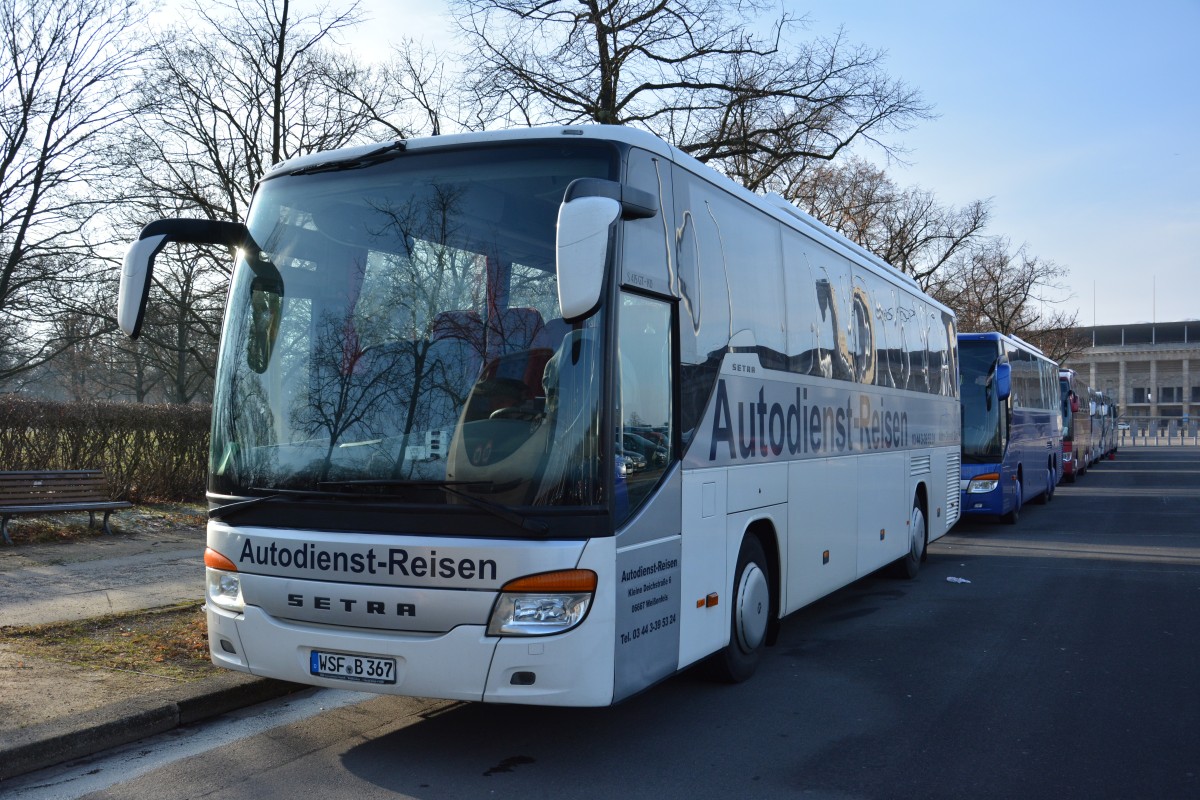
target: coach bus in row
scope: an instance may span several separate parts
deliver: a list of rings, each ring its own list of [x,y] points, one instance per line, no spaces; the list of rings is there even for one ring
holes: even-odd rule
[[[779,198],[756,196],[645,131],[600,126],[450,135],[309,155],[274,167],[257,185],[246,223],[162,220],[148,224],[127,254],[121,281],[119,323],[130,336],[140,332],[155,256],[171,241],[236,247],[215,381],[208,497],[206,606],[212,659],[222,667],[302,683],[461,700],[583,706],[611,705],[705,658],[729,680],[746,679],[786,615],[883,566],[911,576],[958,516],[960,426],[955,316],[894,269]]]
[[[1098,392],[1094,393],[1096,415],[1093,420],[1093,426],[1100,426],[1099,444],[1096,450],[1098,460],[1114,456],[1118,446],[1118,401],[1111,393]]]
[[[993,515],[1010,524],[1015,524],[1026,501],[1049,502],[1062,475],[1062,437],[1063,423],[1058,381],[1058,366],[1035,347],[1013,336],[995,332],[958,334],[962,412],[961,505],[962,515]]]
[[[1073,483],[1097,460],[1101,427],[1097,420],[1097,404],[1090,388],[1075,369],[1061,368],[1059,374],[1061,407],[1063,416],[1062,451],[1063,477],[1066,482]]]

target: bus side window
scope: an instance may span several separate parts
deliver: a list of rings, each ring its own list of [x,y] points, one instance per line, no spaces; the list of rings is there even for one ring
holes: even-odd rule
[[[671,358],[673,347],[671,331],[671,310],[668,303],[643,296],[626,293],[621,296],[618,336],[619,385],[616,434],[617,480],[624,485],[628,505],[618,509],[618,514],[632,512],[651,492],[674,459]]]

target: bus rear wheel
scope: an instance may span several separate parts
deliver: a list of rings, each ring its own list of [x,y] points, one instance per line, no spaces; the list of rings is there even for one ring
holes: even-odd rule
[[[1055,488],[1055,473],[1053,469],[1047,470],[1046,487],[1044,492],[1039,494],[1033,501],[1043,505],[1052,501]]]
[[[717,677],[731,683],[746,681],[754,674],[766,642],[771,610],[771,590],[769,567],[763,548],[756,536],[748,535],[743,542],[738,557],[732,601],[730,640],[725,649],[715,655],[713,664]]]

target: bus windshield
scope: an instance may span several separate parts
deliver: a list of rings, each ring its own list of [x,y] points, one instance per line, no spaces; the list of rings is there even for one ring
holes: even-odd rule
[[[1064,377],[1060,377],[1060,387],[1061,409],[1063,420],[1063,431],[1062,435],[1065,440],[1072,440],[1074,432],[1074,414],[1071,405],[1071,387],[1069,378]]]
[[[999,362],[999,348],[995,341],[959,341],[962,413],[962,458],[964,463],[992,463],[1002,461],[1004,444],[1005,406],[996,396],[995,377],[996,366]]]
[[[599,424],[603,356],[603,314],[569,326],[558,311],[554,253],[556,217],[567,184],[579,177],[613,178],[616,152],[603,142],[541,142],[535,145],[412,152],[372,165],[303,171],[263,181],[248,217],[254,245],[238,259],[230,290],[217,375],[209,490],[216,495],[243,496],[272,491],[371,491],[416,502],[457,504],[472,499],[508,506],[595,506],[605,502]]]

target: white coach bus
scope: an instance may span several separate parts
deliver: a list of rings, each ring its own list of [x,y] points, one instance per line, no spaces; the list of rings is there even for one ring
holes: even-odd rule
[[[914,576],[930,543],[958,519],[960,426],[954,316],[898,272],[776,197],[757,197],[648,133],[622,127],[581,127],[445,136],[311,155],[276,166],[257,186],[246,224],[164,219],[148,225],[125,257],[119,323],[133,337],[141,327],[154,257],[170,242],[221,244],[237,249],[216,374],[208,495],[207,610],[212,661],[226,668],[303,683],[472,701],[590,706],[617,702],[705,658],[732,681],[748,678],[783,616],[887,564]]]

